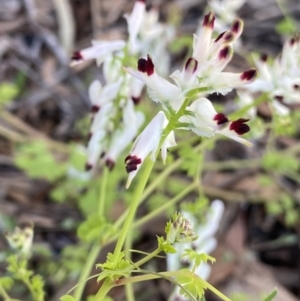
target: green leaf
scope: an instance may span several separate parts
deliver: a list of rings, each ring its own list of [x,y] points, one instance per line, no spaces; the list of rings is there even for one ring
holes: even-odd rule
[[[297,30],[297,26],[295,22],[292,18],[286,18],[277,23],[277,24],[275,28],[277,33],[281,34],[282,35],[290,35],[294,34]]]
[[[77,232],[79,238],[84,241],[86,242],[90,242],[99,239],[99,240],[109,236],[113,234],[114,230],[111,224],[107,223],[104,218],[105,217],[100,217],[98,213],[94,213],[94,214],[89,216],[88,219],[81,224],[80,225]]]
[[[277,289],[275,288],[270,294],[265,297],[262,301],[272,301],[275,297],[277,294]]]
[[[187,257],[190,262],[194,261],[196,267],[201,266],[199,265],[203,262],[206,263],[209,261],[213,262],[212,263],[216,261],[215,258],[205,253],[198,253],[195,251],[191,249],[185,249],[182,255],[182,257]]]
[[[8,82],[5,82],[0,84],[0,106],[5,104],[7,103],[16,97],[19,92],[17,86]]]
[[[76,300],[73,296],[69,295],[65,295],[63,296],[58,300],[63,301],[76,301]]]
[[[0,277],[0,281],[1,285],[5,288],[3,289],[10,290],[14,282],[12,278],[10,277]]]

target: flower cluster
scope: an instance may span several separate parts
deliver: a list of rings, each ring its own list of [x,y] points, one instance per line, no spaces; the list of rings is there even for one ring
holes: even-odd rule
[[[177,253],[173,254],[167,254],[167,267],[169,271],[176,271],[181,269],[184,263],[185,268],[188,264],[188,269],[192,269],[192,263],[186,261],[186,259],[182,257],[185,249],[192,249],[199,254],[204,253],[209,254],[214,251],[217,245],[217,241],[214,235],[218,231],[220,222],[224,211],[224,204],[221,200],[216,200],[212,202],[206,217],[206,220],[204,224],[200,224],[193,215],[188,212],[182,212],[182,215],[186,217],[186,219],[190,220],[194,226],[195,233],[193,234],[199,237],[197,240],[184,243],[176,243],[175,246]],[[207,280],[209,276],[211,271],[211,267],[206,263],[202,262],[196,269],[194,273],[203,279]],[[185,301],[186,299],[179,294],[179,288],[177,287],[174,291],[170,299],[171,300],[180,300]]]
[[[33,236],[34,236],[33,225],[32,223],[23,223],[22,225],[15,227],[14,231],[10,233],[6,233],[6,238],[11,248],[18,251],[22,254],[26,256],[28,256],[30,252],[32,244]]]
[[[139,104],[144,83],[128,75],[122,68],[124,60],[128,59],[126,55],[143,55],[149,52],[159,54],[166,53],[165,47],[172,37],[172,32],[171,27],[165,26],[158,22],[158,12],[154,9],[147,11],[145,1],[139,0],[135,2],[132,13],[125,16],[128,26],[129,37],[127,42],[122,40],[106,41],[92,41],[92,46],[74,53],[72,57],[71,66],[75,65],[89,59],[96,59],[98,67],[103,64],[104,85],[98,80],[94,80],[89,87],[89,95],[91,103],[91,124],[89,137],[89,141],[87,147],[87,157],[86,170],[91,170],[96,164],[101,155],[109,169],[112,169],[120,153],[130,144],[137,134],[139,129],[144,122],[144,115],[140,112],[135,110],[134,105]],[[168,64],[161,64],[162,72],[169,68]],[[163,37],[162,42],[157,41]]]
[[[209,0],[208,3],[209,8],[215,12],[218,17],[215,24],[215,30],[220,33],[228,29],[232,20],[236,18],[237,18],[237,11],[243,6],[246,1],[247,0]]]
[[[290,113],[289,105],[300,103],[300,42],[299,37],[293,37],[286,41],[283,47],[282,53],[273,60],[269,59],[267,55],[263,54],[259,58],[255,58],[255,63],[259,72],[259,76],[257,80],[246,86],[244,90],[240,92],[243,99],[247,99],[249,104],[253,103],[253,98],[251,94],[257,92],[266,93],[271,101],[271,105],[278,115],[286,115]],[[251,113],[251,116],[255,114],[253,107]]]
[[[137,69],[124,68],[129,74],[143,82],[147,87],[150,98],[155,102],[161,103],[163,108],[169,116],[173,116],[184,104],[187,98],[198,98],[185,108],[185,113],[180,117],[178,129],[191,130],[200,136],[211,137],[217,134],[223,135],[249,146],[251,144],[240,136],[249,131],[249,127],[246,123],[248,119],[240,119],[231,121],[222,113],[217,113],[212,104],[205,96],[210,93],[218,93],[225,94],[233,89],[252,82],[256,76],[256,69],[251,69],[237,74],[223,71],[233,56],[233,42],[241,35],[243,28],[243,22],[238,19],[234,20],[229,31],[222,32],[216,39],[212,38],[215,18],[211,11],[204,18],[200,33],[194,36],[193,51],[192,57],[188,58],[182,70],[177,70],[170,75],[173,83],[160,76],[156,70],[154,60],[149,56],[138,60]],[[129,177],[128,186],[146,156],[150,153],[155,153],[158,147],[162,147],[162,152],[166,154],[165,149],[175,144],[173,131],[165,140],[164,145],[160,145],[160,137],[169,121],[162,110],[155,117],[139,137],[133,146],[126,160]]]

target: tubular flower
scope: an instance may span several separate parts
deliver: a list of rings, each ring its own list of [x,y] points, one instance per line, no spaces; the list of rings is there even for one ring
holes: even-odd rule
[[[251,83],[255,79],[257,71],[254,68],[239,74],[224,72],[223,71],[232,58],[233,52],[232,44],[242,32],[243,24],[241,20],[234,21],[230,30],[221,34],[213,41],[212,36],[215,18],[212,12],[205,16],[199,35],[194,35],[193,56],[188,59],[182,71],[176,70],[170,77],[174,80],[175,84],[166,80],[156,73],[154,63],[148,54],[147,59],[142,58],[138,60],[138,67],[136,71],[130,68],[124,68],[128,73],[142,81],[147,85],[150,98],[156,102],[161,102],[166,108],[168,103],[172,108],[176,110],[180,107],[185,96],[189,91],[202,88],[205,94],[215,92],[224,94],[236,87]]]
[[[93,40],[92,42],[92,46],[84,49],[80,51],[75,52],[71,58],[71,66],[77,65],[78,64],[84,61],[92,59],[96,59],[97,65],[100,66],[107,56],[116,51],[118,51],[124,48],[126,43],[122,40],[108,41],[99,41]]]
[[[143,131],[138,137],[134,143],[131,150],[129,154],[125,159],[127,173],[129,174],[127,183],[126,188],[130,186],[132,179],[134,178],[146,157],[151,153],[151,159],[155,161],[155,154],[159,145],[162,133],[164,128],[168,122],[166,117],[163,111],[160,111],[150,122]],[[174,134],[171,132],[168,136],[165,141],[161,147],[163,158],[165,161],[166,149],[169,147],[176,145],[174,138]]]
[[[225,115],[221,113],[217,113],[212,104],[208,99],[204,98],[200,98],[193,102],[191,106],[186,109],[192,113],[189,115],[185,115],[179,121],[189,125],[184,129],[190,129],[198,135],[206,137],[212,137],[217,133],[228,137],[247,146],[251,146],[252,144],[246,140],[240,137],[242,135],[248,132],[250,129],[246,122],[250,120],[246,119],[240,119],[233,121],[229,121]]]
[[[218,17],[218,18],[215,25],[215,29],[217,32],[221,32],[228,29],[230,25],[231,21],[237,17],[237,12],[243,5],[246,1],[247,0],[210,0],[208,3],[209,7],[215,12]]]
[[[94,80],[91,84],[89,88],[89,97],[91,101],[92,106],[91,109],[92,113],[96,113],[102,106],[114,100],[116,97],[119,91],[122,81],[120,78],[117,82],[109,84],[103,87],[102,86],[101,82],[98,80]]]
[[[267,55],[263,54],[259,58],[255,58],[255,64],[259,71],[259,76],[256,81],[244,87],[250,92],[261,92],[268,93],[271,100],[271,104],[275,110],[280,115],[285,115],[289,113],[288,105],[300,103],[300,70],[299,66],[300,62],[300,43],[299,38],[291,38],[285,42],[282,53],[271,63]]]
[[[137,37],[143,22],[146,7],[145,0],[137,0],[134,5],[132,13],[129,15],[125,14],[124,18],[125,16],[128,25],[129,39],[129,50],[133,53],[139,52],[138,51],[138,44]]]
[[[126,147],[130,144],[137,134],[139,129],[144,121],[144,115],[140,112],[134,111],[134,106],[132,101],[128,101],[123,111],[123,126],[114,133],[109,147],[105,157],[105,161],[108,168],[111,169],[113,168],[118,157],[122,153]]]

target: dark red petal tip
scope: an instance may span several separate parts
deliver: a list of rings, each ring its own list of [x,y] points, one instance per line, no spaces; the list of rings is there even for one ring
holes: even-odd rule
[[[298,84],[294,84],[293,87],[293,89],[298,90],[300,86]]]
[[[137,170],[137,166],[142,163],[142,160],[136,156],[132,156],[130,155],[125,158],[126,168],[127,173],[129,173],[135,170]]]
[[[229,129],[235,131],[238,135],[242,135],[250,131],[250,127],[245,123],[249,121],[249,119],[246,119],[242,118],[235,121],[232,121],[230,125]]]
[[[86,163],[85,166],[85,170],[88,171],[92,169],[93,165],[89,163]]]
[[[97,105],[93,105],[91,108],[91,112],[93,113],[97,113],[99,110],[101,108]]]
[[[276,100],[280,102],[283,102],[284,98],[282,95],[277,95],[273,98]]]
[[[295,38],[291,38],[290,41],[289,41],[291,46],[292,46],[296,43],[296,39]]]
[[[148,76],[151,76],[154,72],[154,65],[150,56],[148,54],[147,59],[147,60],[142,58],[138,60],[138,69],[140,72],[147,73]]]
[[[141,99],[140,95],[139,97],[136,97],[132,96],[131,98],[134,104],[134,105],[138,105],[140,103]]]
[[[208,14],[204,16],[203,25],[203,26],[208,27],[212,29],[214,28],[214,25],[215,17],[213,13],[214,12],[209,12]]]
[[[242,73],[241,76],[241,80],[245,81],[243,80],[249,81],[255,78],[257,74],[257,70],[255,69],[249,69],[249,70]]]
[[[193,71],[191,72],[194,73],[196,71],[198,64],[197,60],[193,58],[189,58],[186,63],[185,66],[185,70]]]
[[[220,40],[224,35],[226,32],[225,30],[224,32],[223,32],[220,34],[219,35],[215,40],[214,42],[216,42]]]
[[[79,61],[84,59],[83,58],[83,57],[80,51],[75,51],[77,52],[74,52],[71,58],[73,60]]]
[[[220,125],[228,122],[229,121],[227,117],[222,113],[217,113],[214,117],[214,119],[212,120],[217,121],[217,125]]]
[[[115,164],[115,162],[113,160],[109,159],[107,159],[105,163],[108,168],[110,171],[114,168]]]
[[[236,20],[232,23],[231,30],[233,33],[237,34],[240,30],[242,26],[242,21],[239,19]]]
[[[228,57],[230,54],[230,48],[231,47],[228,46],[224,47],[224,48],[220,50],[219,55],[219,59],[224,59],[228,58]]]
[[[260,59],[262,62],[266,62],[268,58],[268,55],[263,53],[263,54],[260,55]]]
[[[139,2],[146,3],[146,0],[138,0],[135,2]]]

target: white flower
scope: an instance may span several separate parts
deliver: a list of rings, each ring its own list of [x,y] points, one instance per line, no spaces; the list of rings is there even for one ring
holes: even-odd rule
[[[125,15],[126,20],[127,20],[129,36],[129,48],[130,52],[135,53],[139,50],[138,47],[137,37],[143,22],[146,7],[145,0],[137,0],[134,5],[132,13],[129,15]]]
[[[108,84],[103,87],[100,81],[98,80],[94,80],[89,87],[89,96],[92,105],[91,110],[94,113],[98,112],[99,109],[106,104],[113,101],[116,97],[119,91],[122,82],[122,78],[119,79],[119,80],[113,83]]]
[[[115,51],[118,51],[124,48],[126,43],[122,40],[108,41],[99,41],[93,40],[92,43],[93,46],[84,49],[80,51],[75,52],[72,57],[71,66],[77,65],[78,64],[86,60],[95,59],[96,59],[97,65],[100,66],[102,62],[106,59],[106,57]]]
[[[163,111],[160,111],[150,122],[136,140],[133,145],[131,150],[129,154],[125,159],[127,173],[129,174],[127,183],[126,188],[130,186],[132,179],[134,178],[146,157],[151,153],[151,159],[155,161],[155,154],[159,145],[162,133],[164,128],[168,122],[166,117]],[[164,161],[166,158],[166,149],[176,144],[174,140],[174,134],[170,133],[164,142],[161,148],[162,154]]]
[[[87,147],[87,162],[85,167],[86,171],[93,169],[95,167],[98,160],[101,154],[101,153],[105,151],[106,145],[105,141],[106,133],[104,130],[98,130],[93,134],[92,134]]]
[[[106,165],[111,169],[113,168],[117,159],[119,155],[132,141],[137,134],[139,129],[144,121],[144,116],[142,112],[135,112],[133,103],[130,99],[123,110],[123,125],[114,133],[107,152],[105,157]]]
[[[243,134],[247,133],[250,129],[246,123],[249,119],[239,119],[235,121],[229,121],[225,115],[221,113],[217,113],[212,104],[208,99],[204,98],[200,98],[195,101],[187,108],[191,113],[190,115],[186,115],[182,117],[179,121],[184,123],[188,123],[190,125],[186,129],[190,129],[198,135],[206,137],[212,137],[217,133],[228,137],[236,141],[251,147],[252,144],[246,140],[240,137]]]
[[[268,93],[273,103],[275,110],[280,114],[286,115],[289,110],[285,105],[300,103],[300,70],[299,66],[300,62],[300,43],[298,38],[291,38],[285,42],[282,53],[272,62],[269,61],[267,55],[261,55],[260,58],[255,58],[255,63],[259,71],[259,76],[257,80],[244,87],[251,92],[261,92]]]
[[[200,34],[194,36],[193,57],[188,59],[182,71],[175,71],[171,76],[176,84],[169,82],[156,73],[152,59],[148,55],[147,59],[142,58],[138,60],[138,69],[124,68],[129,74],[141,80],[147,85],[150,98],[156,102],[161,102],[165,108],[169,105],[175,110],[180,107],[186,94],[192,90],[201,88],[205,89],[204,94],[215,92],[224,94],[239,86],[251,83],[254,79],[256,75],[256,69],[251,69],[239,74],[222,72],[231,59],[233,54],[232,43],[241,33],[243,26],[241,19],[234,22],[230,31],[222,33],[214,40],[211,39],[215,19],[213,13],[209,13],[204,19]]]
[[[231,21],[237,17],[237,12],[242,6],[246,1],[247,0],[210,0],[208,3],[209,7],[215,12],[218,17],[217,21],[215,25],[215,30],[220,33],[228,29],[230,25]]]
[[[135,77],[143,82],[147,85],[149,95],[153,101],[157,102],[161,102],[162,104],[166,103],[170,104],[174,108],[179,108],[183,100],[183,97],[180,89],[175,85],[166,80],[157,74],[154,68],[154,65],[149,55],[146,59],[138,59],[138,70],[134,70],[130,68],[124,68],[129,74]]]

